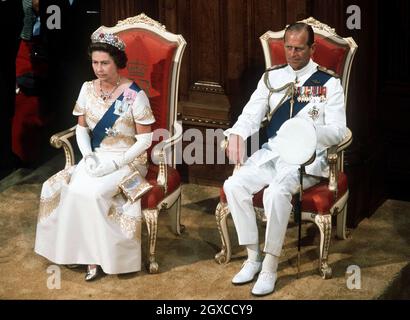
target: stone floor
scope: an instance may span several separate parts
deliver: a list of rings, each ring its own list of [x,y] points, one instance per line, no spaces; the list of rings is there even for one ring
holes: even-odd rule
[[[144,269],[136,273],[121,275],[107,275],[92,283],[84,282],[84,269],[69,269],[56,266],[34,253],[33,248],[41,183],[63,165],[63,160],[59,157],[33,172],[22,170],[0,182],[0,299],[95,299],[202,300],[251,299],[266,300],[289,299],[344,299],[364,300],[373,299],[409,299],[410,277],[410,203],[391,200],[386,201],[371,218],[362,221],[356,229],[351,230],[348,240],[337,240],[333,236],[328,260],[333,270],[333,279],[323,280],[317,272],[318,254],[318,233],[314,225],[304,223],[302,237],[303,241],[300,277],[296,278],[297,228],[290,222],[280,262],[275,293],[261,298],[253,297],[250,293],[252,285],[234,286],[230,282],[233,275],[239,270],[245,256],[245,251],[238,246],[233,223],[229,220],[229,229],[233,246],[234,256],[230,263],[220,266],[213,259],[220,247],[220,240],[214,217],[214,211],[218,201],[218,188],[191,184],[183,184],[182,199],[182,222],[187,228],[180,237],[171,233],[166,212],[160,215],[157,249],[157,259],[160,269],[158,274],[151,275]],[[61,289],[49,289],[47,285],[54,267],[61,272]],[[143,227],[143,254],[146,246],[146,229]],[[348,273],[349,267],[354,269],[354,275],[361,275],[353,281],[352,274]]]

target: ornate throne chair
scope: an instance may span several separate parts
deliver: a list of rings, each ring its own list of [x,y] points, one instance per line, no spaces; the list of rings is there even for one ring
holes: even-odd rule
[[[352,133],[348,129],[348,133],[341,143],[328,149],[328,161],[330,168],[330,174],[329,179],[325,180],[303,192],[302,205],[302,221],[309,221],[315,223],[320,232],[320,248],[319,271],[324,280],[330,278],[332,274],[331,268],[327,263],[330,244],[332,225],[332,217],[337,217],[337,236],[342,239],[346,239],[346,222],[347,202],[349,193],[346,175],[343,171],[343,151],[352,143]],[[347,102],[350,70],[357,46],[352,38],[343,38],[336,34],[335,30],[324,24],[312,18],[307,18],[304,22],[312,26],[315,34],[316,49],[313,59],[320,65],[334,71],[340,76],[345,95],[345,107]],[[227,225],[227,218],[230,212],[227,203],[223,188],[220,189],[220,201],[215,212],[218,228],[222,242],[222,250],[216,254],[215,259],[218,263],[226,263],[230,261],[232,254]],[[276,65],[286,63],[283,40],[285,30],[277,32],[268,31],[260,37],[264,53],[266,68]],[[253,202],[257,217],[261,220],[266,220],[263,209],[263,189],[254,195]]]
[[[158,216],[161,209],[168,209],[171,219],[171,227],[178,236],[183,230],[184,226],[180,224],[181,189],[180,182],[180,176],[176,168],[175,153],[176,143],[182,139],[182,127],[176,120],[179,76],[181,62],[186,43],[183,37],[169,32],[159,23],[143,14],[118,22],[114,27],[101,26],[98,30],[118,34],[126,44],[126,51],[128,58],[127,67],[121,71],[122,75],[134,80],[145,92],[149,98],[156,121],[152,126],[154,133],[153,144],[147,155],[150,157],[152,148],[155,148],[153,159],[149,158],[149,166],[146,178],[154,187],[144,195],[141,202],[143,217],[146,223],[149,237],[147,268],[150,273],[158,273],[158,264],[155,258]],[[58,133],[52,136],[50,142],[54,147],[59,148],[63,147],[66,158],[66,167],[75,164],[74,152],[69,139],[75,135],[75,126],[66,131]],[[163,133],[169,133],[168,137]]]

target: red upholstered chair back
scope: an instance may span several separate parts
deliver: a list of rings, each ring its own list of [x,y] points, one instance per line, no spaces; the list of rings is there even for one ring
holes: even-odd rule
[[[326,25],[321,23],[313,18],[309,18],[301,21],[312,26],[315,36],[316,49],[313,58],[316,63],[335,72],[340,76],[345,95],[345,101],[347,101],[349,76],[354,54],[357,49],[357,45],[351,37],[347,38],[343,38],[336,34],[335,30]],[[264,52],[266,68],[273,66],[286,63],[283,38],[286,30],[282,30],[277,32],[268,31],[263,35],[260,38]]]
[[[135,81],[141,89],[143,89],[149,98],[152,110],[156,121],[152,126],[152,130],[161,129],[167,129],[171,137],[174,133],[174,122],[176,121],[177,107],[179,71],[183,52],[186,43],[182,36],[171,33],[165,30],[165,27],[160,24],[156,21],[151,19],[144,14],[142,14],[118,22],[116,26],[110,28],[102,26],[99,30],[116,34],[126,43],[126,53],[128,58],[127,67],[121,71],[121,74]],[[161,140],[156,140],[154,134],[154,140],[151,149]]]
[[[172,74],[173,60],[177,48],[176,44],[160,37],[151,31],[140,29],[129,29],[118,33],[121,38],[126,44],[126,51],[128,59],[127,68],[122,71],[123,75],[133,79],[141,89],[143,89],[149,98],[152,110],[154,114],[156,121],[153,125],[153,129],[161,128],[166,129],[170,129],[169,118],[174,116],[170,112],[169,108],[171,97],[171,90],[170,83]]]

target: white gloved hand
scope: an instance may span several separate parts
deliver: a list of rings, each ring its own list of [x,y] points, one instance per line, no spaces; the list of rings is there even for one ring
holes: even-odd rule
[[[119,168],[115,161],[113,160],[106,160],[102,162],[99,165],[93,169],[90,169],[90,174],[95,177],[101,177],[109,174],[119,169]]]
[[[93,170],[95,170],[98,166],[99,162],[97,157],[94,153],[90,153],[92,154],[88,154],[85,158],[84,156],[84,161],[86,170],[89,175],[93,175]]]
[[[151,132],[147,133],[135,135],[135,137],[137,141],[124,153],[121,159],[119,159],[117,163],[119,168],[120,168],[128,164],[135,159],[146,150],[151,146],[153,133]]]
[[[90,171],[90,174],[95,177],[99,177],[107,175],[123,167],[131,162],[143,152],[151,146],[152,140],[152,133],[147,133],[141,134],[135,136],[137,141],[124,153],[122,157],[115,162],[114,160],[107,160],[103,161],[99,164],[98,164],[96,168]]]

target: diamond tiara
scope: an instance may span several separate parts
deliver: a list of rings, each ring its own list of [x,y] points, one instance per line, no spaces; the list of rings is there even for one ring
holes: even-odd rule
[[[97,31],[92,34],[91,39],[92,43],[105,43],[113,46],[122,51],[126,50],[125,49],[125,43],[117,36],[111,33],[97,32]]]

